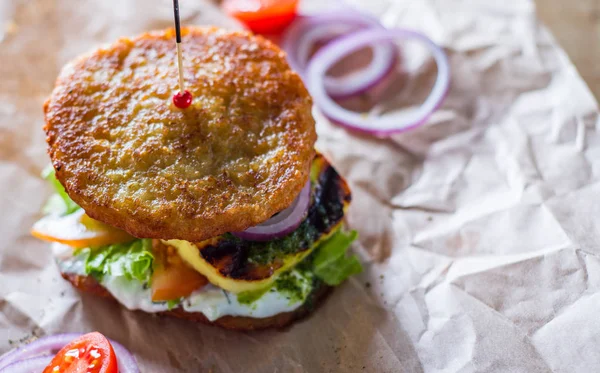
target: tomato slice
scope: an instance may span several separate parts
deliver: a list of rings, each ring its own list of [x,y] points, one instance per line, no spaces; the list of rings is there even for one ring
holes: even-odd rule
[[[299,0],[223,0],[223,7],[226,12],[248,26],[251,30],[257,33],[274,33],[282,30],[293,21],[297,14],[297,9]]]
[[[53,242],[58,242],[76,248],[97,247],[112,244],[128,242],[136,239],[124,231],[110,226],[91,218],[85,214],[84,210],[78,210],[77,212],[64,216],[57,216],[51,215],[44,218],[35,223],[31,231],[32,235],[40,239]]]
[[[151,289],[152,301],[166,301],[173,300],[188,296],[195,290],[200,288],[208,283],[207,278],[186,264],[171,248],[161,244],[162,245],[155,245],[155,259],[151,283]]]
[[[154,270],[151,281],[152,301],[167,301],[177,299],[188,296],[195,290],[207,284],[207,279],[202,275],[193,269],[185,265],[180,266],[158,267]]]
[[[117,358],[112,346],[106,337],[97,332],[93,332],[84,335],[76,339],[65,346],[57,353],[48,366],[44,369],[43,373],[118,373]]]

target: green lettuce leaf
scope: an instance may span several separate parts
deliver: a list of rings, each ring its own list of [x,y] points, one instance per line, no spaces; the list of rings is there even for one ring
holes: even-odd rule
[[[171,310],[177,307],[181,303],[182,299],[183,298],[177,298],[179,299],[170,300],[166,302],[167,304],[168,310]]]
[[[43,170],[42,175],[43,178],[51,183],[52,187],[55,189],[56,195],[52,196],[44,207],[44,213],[60,212],[68,215],[76,211],[80,208],[68,195],[62,185],[55,176],[55,171],[52,165],[49,165]]]
[[[128,280],[136,279],[144,283],[148,282],[152,273],[152,265],[154,258],[151,251],[151,239],[144,239],[122,244],[115,244],[93,249],[89,248],[83,249],[76,254],[85,254],[85,269],[86,275],[91,275],[99,279],[104,275],[119,276],[125,276]]]
[[[313,260],[313,270],[316,276],[329,285],[334,286],[338,285],[350,276],[362,272],[362,266],[356,255],[348,256],[346,254],[352,242],[359,236],[355,230],[348,233],[339,230],[326,241],[319,246]]]

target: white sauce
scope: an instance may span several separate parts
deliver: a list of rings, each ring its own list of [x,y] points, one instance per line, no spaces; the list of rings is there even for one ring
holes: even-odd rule
[[[129,280],[123,276],[116,277],[114,276],[104,276],[101,283],[122,305],[131,310],[142,310],[151,313],[159,312],[168,310],[168,307],[166,303],[155,303],[151,301],[151,291],[149,288],[145,289],[143,284],[136,280]]]
[[[264,318],[272,316],[280,313],[293,311],[300,307],[312,289],[311,282],[296,271],[291,272],[297,277],[303,289],[303,299],[291,301],[285,293],[277,291],[275,287],[268,291],[255,301],[250,304],[242,304],[238,302],[237,295],[218,288],[212,285],[208,285],[196,291],[182,301],[183,309],[188,312],[200,312],[206,316],[208,320],[213,321],[225,315]],[[129,280],[122,276],[111,276],[105,275],[101,283],[120,303],[130,310],[142,310],[149,313],[154,313],[168,310],[167,303],[155,303],[151,301],[151,289],[145,289],[143,284],[136,280]],[[57,262],[62,272],[84,275],[84,264],[81,257],[66,257],[62,255],[57,255]],[[55,247],[55,253],[60,252],[60,244]]]

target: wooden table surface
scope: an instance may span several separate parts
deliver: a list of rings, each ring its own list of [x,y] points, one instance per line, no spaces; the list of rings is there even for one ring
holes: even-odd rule
[[[597,98],[600,102],[600,0],[536,0],[538,13],[543,22],[548,26],[561,45],[566,51]]]

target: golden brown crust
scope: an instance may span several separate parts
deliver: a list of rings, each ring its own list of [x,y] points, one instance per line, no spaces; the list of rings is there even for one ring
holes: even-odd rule
[[[212,322],[207,319],[202,313],[196,312],[191,313],[179,308],[168,311],[158,313],[159,315],[175,317],[191,321],[214,325],[228,329],[240,331],[250,331],[271,328],[284,328],[299,319],[306,316],[314,310],[318,305],[328,294],[332,288],[323,284],[322,286],[314,291],[311,299],[295,311],[282,313],[266,318],[256,318],[236,316],[224,316]],[[109,298],[117,302],[111,294],[91,276],[84,276],[72,274],[61,273],[62,277],[68,281],[80,291],[102,297]]]
[[[185,110],[175,108],[170,99],[178,89],[173,29],[145,34],[133,39],[121,39],[114,44],[77,59],[62,70],[52,95],[44,105],[49,153],[59,179],[72,199],[93,218],[122,229],[137,237],[200,241],[226,232],[243,230],[264,221],[290,204],[299,192],[307,179],[314,152],[316,136],[311,110],[312,101],[299,76],[290,69],[281,50],[265,39],[243,32],[233,32],[212,28],[183,29],[184,64],[186,87],[194,96],[193,106]]]

